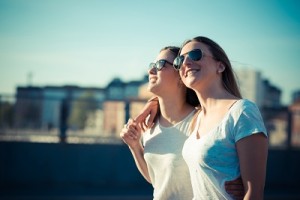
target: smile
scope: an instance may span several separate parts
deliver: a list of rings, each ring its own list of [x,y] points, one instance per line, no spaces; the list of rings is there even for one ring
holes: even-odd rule
[[[158,79],[155,77],[150,77],[149,80],[149,82],[154,82]]]
[[[185,73],[185,77],[190,76],[192,76],[201,70],[198,69],[191,69],[187,70],[187,72]]]

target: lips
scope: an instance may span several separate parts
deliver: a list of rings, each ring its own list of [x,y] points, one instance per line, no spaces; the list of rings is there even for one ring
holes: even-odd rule
[[[201,70],[199,69],[188,69],[185,74],[185,77],[192,76],[199,72]]]

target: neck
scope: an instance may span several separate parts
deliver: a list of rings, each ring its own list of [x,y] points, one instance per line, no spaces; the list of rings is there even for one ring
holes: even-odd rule
[[[187,104],[185,99],[181,98],[175,98],[173,96],[162,98],[159,97],[160,109],[161,115],[159,120],[162,125],[166,125],[166,126],[175,124],[179,122],[189,113],[194,109],[191,105]]]
[[[209,87],[201,91],[196,91],[196,93],[201,105],[201,108],[204,114],[208,113],[209,112],[213,112],[219,109],[219,106],[222,106],[224,101],[230,101],[234,99],[238,99],[238,98],[228,92],[228,91],[221,87],[218,87],[210,88]]]

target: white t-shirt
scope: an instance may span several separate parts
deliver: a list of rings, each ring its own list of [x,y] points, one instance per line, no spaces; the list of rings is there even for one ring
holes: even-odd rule
[[[199,139],[197,139],[196,135],[200,118],[198,117],[196,126],[190,137],[186,141],[183,148],[183,156],[189,168],[192,184],[194,196],[194,199],[198,200],[233,199],[226,191],[224,186],[226,181],[234,180],[240,176],[240,169],[236,146],[237,141],[245,137],[262,132],[263,132],[267,138],[267,134],[260,112],[256,105],[248,100],[242,99],[236,102],[230,109],[221,122],[213,129]]]
[[[182,156],[182,149],[184,143],[188,137],[189,125],[194,115],[195,111],[193,111],[180,122],[170,127],[163,127],[157,122],[153,128],[145,132],[143,136],[144,150],[144,157],[146,161],[150,178],[154,189],[153,196],[155,200],[188,200],[193,198],[190,176],[188,168]]]

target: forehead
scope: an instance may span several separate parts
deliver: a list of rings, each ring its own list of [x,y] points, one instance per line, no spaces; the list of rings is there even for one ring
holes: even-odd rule
[[[171,51],[169,50],[164,50],[162,51],[161,51],[158,55],[156,59],[156,61],[163,59],[170,61],[173,61],[175,57]]]
[[[195,41],[191,41],[193,42],[190,42],[183,46],[183,49],[182,47],[180,55],[186,54],[187,53],[192,50],[196,49],[200,49],[205,52],[209,52],[209,50],[208,46],[203,43]]]

